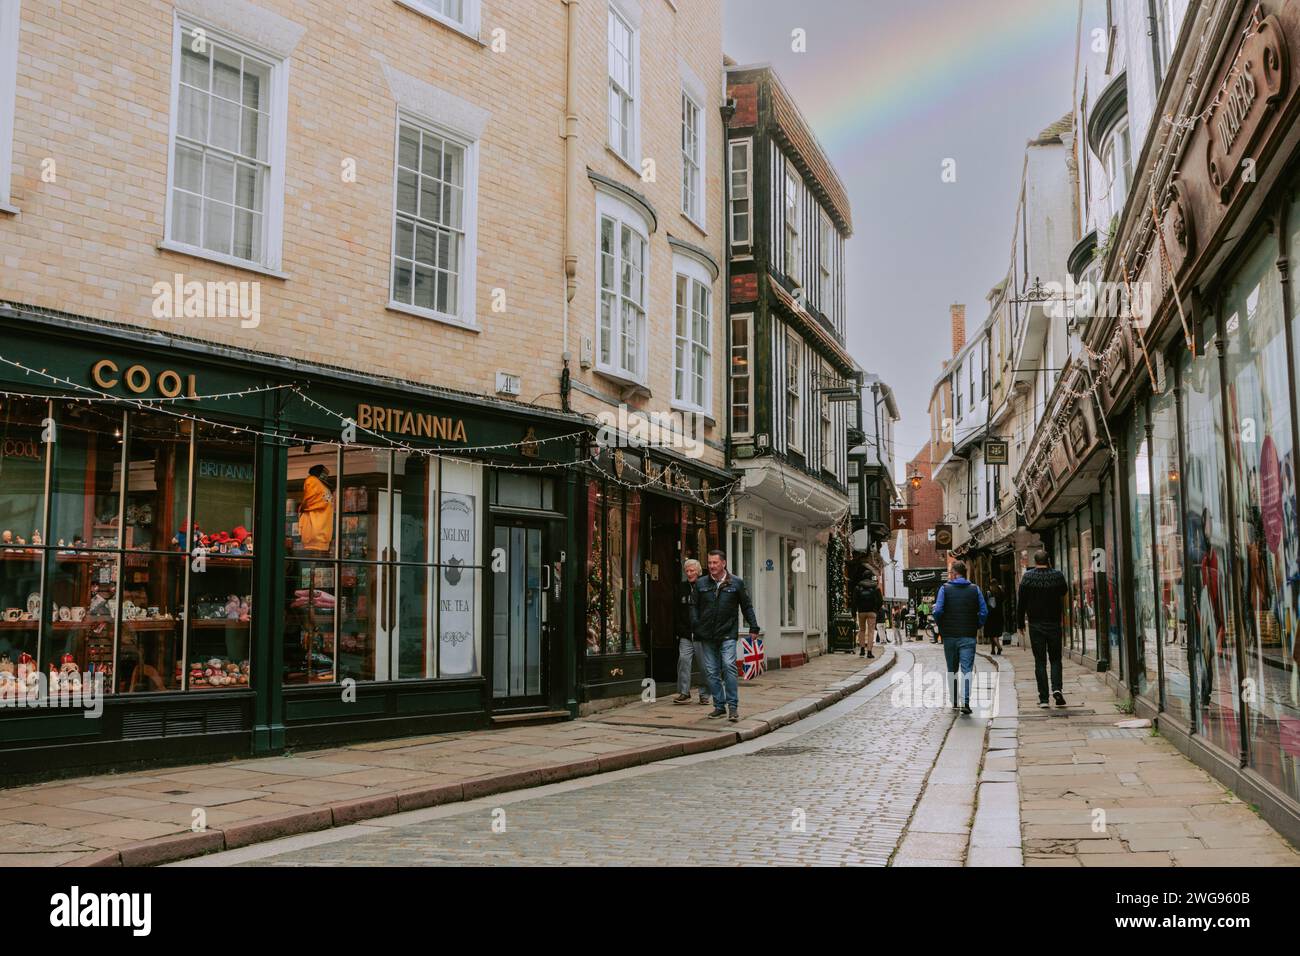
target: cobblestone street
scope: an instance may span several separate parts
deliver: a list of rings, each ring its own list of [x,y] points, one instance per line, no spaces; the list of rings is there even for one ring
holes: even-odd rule
[[[687,757],[602,778],[485,799],[466,805],[392,817],[350,829],[359,834],[343,840],[341,830],[323,837],[335,841],[265,857],[270,846],[253,850],[264,857],[247,863],[284,866],[513,864],[687,865],[806,864],[885,866],[898,845],[955,718],[949,707],[893,707],[891,683],[881,680],[816,717],[718,756]],[[927,669],[943,664],[938,646],[909,644],[898,667],[910,669],[909,653]],[[238,851],[192,862],[201,866],[242,861],[251,851]],[[504,832],[493,832],[494,812],[504,824]],[[421,814],[439,818],[399,825]]]

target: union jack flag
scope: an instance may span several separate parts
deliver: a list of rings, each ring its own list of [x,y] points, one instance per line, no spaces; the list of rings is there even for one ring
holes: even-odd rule
[[[743,680],[750,681],[765,671],[765,660],[764,643],[761,637],[754,635],[747,635],[739,639],[737,667]]]

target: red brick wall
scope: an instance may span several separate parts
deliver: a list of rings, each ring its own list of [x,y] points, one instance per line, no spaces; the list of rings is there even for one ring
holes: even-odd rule
[[[757,300],[757,273],[737,275],[731,276],[731,286],[730,299],[731,303],[752,302]]]
[[[729,124],[729,128],[747,128],[756,126],[758,119],[758,85],[754,83],[728,84],[728,96],[736,101],[736,111]]]
[[[905,484],[905,493],[908,507],[913,508],[913,528],[909,531],[904,562],[904,568],[923,567],[942,567],[947,565],[946,557],[939,555],[929,537],[929,532],[941,519],[944,512],[944,501],[942,487],[931,479],[931,449],[928,441],[908,465],[907,476],[920,475],[922,479],[920,489],[913,489],[910,483]]]

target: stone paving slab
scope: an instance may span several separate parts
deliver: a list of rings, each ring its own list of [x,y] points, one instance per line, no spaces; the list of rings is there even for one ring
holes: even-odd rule
[[[638,701],[579,720],[394,739],[277,756],[95,776],[0,790],[0,865],[152,865],[224,849],[226,831],[241,846],[290,834],[352,824],[357,820],[561,780],[732,745],[818,711],[890,670],[896,653],[888,647],[871,662],[847,653],[817,657],[803,667],[773,670],[739,687],[743,719],[738,725],[705,717],[711,708],[672,704],[670,694],[649,702]],[[206,815],[206,831],[191,830],[196,808]]]
[[[1299,866],[1300,854],[1241,801],[1151,729],[1139,729],[1140,737],[1091,737],[1088,732],[1113,727],[1129,718],[1117,710],[1118,698],[1102,678],[1068,659],[1063,661],[1064,695],[1070,707],[1039,710],[1032,655],[1021,646],[1006,648],[1004,658],[1015,670],[1014,688],[1020,717],[1017,729],[1021,823],[1025,866],[1122,866],[1145,867],[1202,866]]]

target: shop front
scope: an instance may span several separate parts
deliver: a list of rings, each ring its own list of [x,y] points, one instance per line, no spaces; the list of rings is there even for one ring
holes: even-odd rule
[[[1158,719],[1161,732],[1233,789],[1294,841],[1300,837],[1300,533],[1297,529],[1296,447],[1300,299],[1295,280],[1300,252],[1300,75],[1287,67],[1300,49],[1300,1],[1240,5],[1233,37],[1204,86],[1205,118],[1193,127],[1159,196],[1154,227],[1148,210],[1130,233],[1143,254],[1132,278],[1154,291],[1150,322],[1129,314],[1089,328],[1099,419],[1108,431],[1106,465],[1084,501],[1073,502],[1064,516],[1057,487],[1078,486],[1080,466],[1039,470],[1025,488],[1039,524],[1051,526],[1057,563],[1072,570],[1071,634],[1077,653],[1108,654],[1110,670],[1132,696],[1138,713]],[[1250,156],[1253,176],[1242,176],[1242,156]],[[1098,569],[1115,583],[1104,588]]]
[[[565,638],[571,613],[578,542],[568,516],[576,513],[582,425],[575,418],[327,370],[83,320],[6,310],[0,317],[0,758],[16,777],[55,776],[90,767],[272,752],[288,747],[489,725],[494,717],[572,710],[576,681]]]
[[[663,449],[599,448],[586,473],[580,546],[585,554],[583,581],[583,639],[578,646],[579,701],[588,708],[631,695],[641,695],[653,683],[656,694],[666,694],[676,680],[677,648],[674,617],[679,583],[685,580],[684,561],[692,557],[707,567],[708,551],[724,547],[725,507],[731,484],[726,474]],[[733,559],[732,570],[743,574]]]

